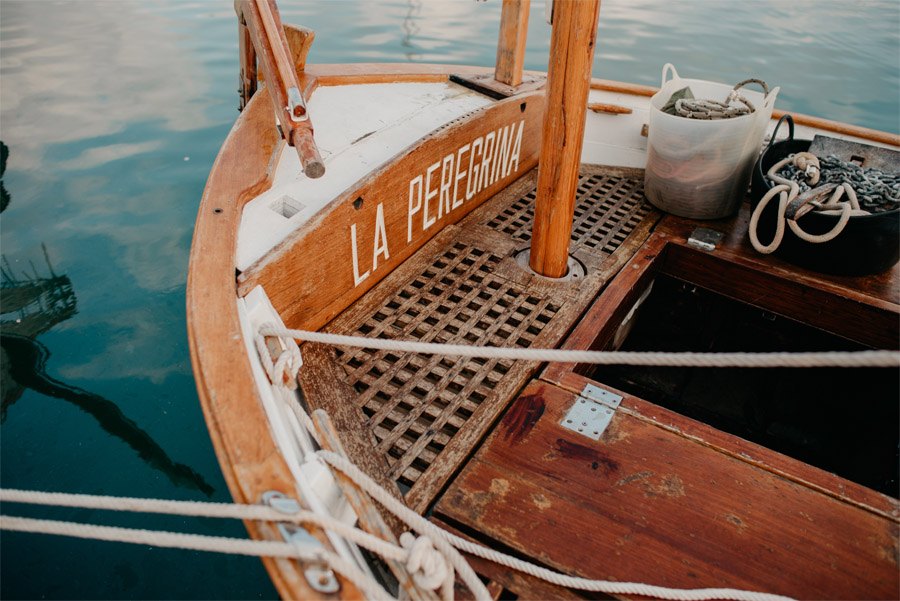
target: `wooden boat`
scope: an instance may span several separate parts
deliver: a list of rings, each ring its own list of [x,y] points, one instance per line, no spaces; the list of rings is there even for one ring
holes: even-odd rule
[[[273,1],[236,2],[241,25],[242,110],[212,169],[199,211],[191,254],[187,307],[193,368],[209,431],[231,493],[238,503],[270,502],[274,492],[392,540],[406,528],[314,455],[319,446],[342,453],[412,510],[465,537],[573,576],[681,588],[732,587],[806,598],[895,598],[898,590],[897,370],[814,370],[813,376],[743,370],[680,371],[428,355],[303,343],[298,391],[287,393],[273,364],[294,342],[267,336],[264,357],[257,351],[260,327],[283,327],[380,338],[521,348],[697,350],[841,350],[898,348],[898,269],[858,278],[821,275],[752,251],[745,235],[751,206],[745,203],[733,218],[707,223],[661,214],[645,201],[642,189],[649,87],[589,78],[598,2],[556,2],[549,74],[522,72],[528,1],[504,0],[496,69],[449,65],[310,65],[304,60],[314,33],[282,24]],[[279,558],[264,561],[278,592],[285,598],[358,597],[361,591],[326,568]],[[495,598],[574,598],[580,593],[469,555],[465,556]],[[796,115],[798,138],[820,133],[890,147],[900,146],[897,135]],[[354,545],[309,524],[306,530],[327,548],[377,576]],[[298,533],[271,523],[247,522],[253,538],[282,540]],[[387,562],[400,588],[413,598],[429,598],[396,563]],[[590,420],[567,426],[578,406],[608,413],[605,428]],[[299,420],[316,409],[317,443]],[[268,83],[256,93],[257,61]],[[721,233],[719,240],[705,240],[704,227]]]

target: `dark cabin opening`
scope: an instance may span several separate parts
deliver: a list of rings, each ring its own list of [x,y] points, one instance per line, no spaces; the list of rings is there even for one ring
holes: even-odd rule
[[[900,465],[900,370],[892,368],[866,369],[663,368],[619,366],[601,366],[591,369],[587,376],[669,409],[889,495],[898,498]],[[747,352],[866,350],[864,346],[788,318],[782,317],[665,275],[659,275],[619,349],[630,351],[646,351]]]

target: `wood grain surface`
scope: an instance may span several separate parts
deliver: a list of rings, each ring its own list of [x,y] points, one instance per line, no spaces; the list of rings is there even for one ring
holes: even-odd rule
[[[434,515],[568,573],[581,576],[688,588],[722,586],[768,591],[801,598],[895,598],[900,582],[898,567],[897,522],[810,489],[642,419],[621,407],[598,442],[561,427],[560,423],[577,395],[547,383],[534,381],[520,395],[491,436],[437,504]]]

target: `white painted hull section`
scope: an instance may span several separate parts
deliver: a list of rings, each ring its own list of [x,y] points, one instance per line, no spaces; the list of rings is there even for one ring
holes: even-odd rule
[[[296,152],[282,152],[275,170],[272,188],[245,205],[238,236],[236,268],[244,271],[331,201],[349,189],[358,181],[431,132],[462,116],[492,103],[491,99],[453,83],[433,83],[366,84],[317,88],[308,103],[309,114],[315,125],[315,138],[326,167],[326,174],[320,179],[309,179],[302,172]],[[288,212],[297,211],[289,217],[284,216],[284,197],[288,198]]]

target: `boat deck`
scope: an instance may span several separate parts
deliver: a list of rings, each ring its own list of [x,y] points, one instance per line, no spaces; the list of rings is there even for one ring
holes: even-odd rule
[[[894,596],[900,583],[897,540],[900,510],[896,499],[681,415],[596,380],[589,366],[563,365],[476,360],[321,347],[306,357],[309,378],[333,382],[346,374],[347,384],[307,398],[336,415],[357,456],[367,456],[369,473],[377,474],[413,507],[465,535],[579,576],[680,587],[726,586],[766,590],[799,597]],[[529,245],[536,173],[528,174],[454,226],[448,227],[370,292],[327,325],[330,332],[425,341],[523,347],[618,348],[629,329],[621,326],[657,276],[666,275],[872,348],[898,348],[900,269],[867,278],[826,277],[753,253],[745,239],[748,204],[735,219],[706,223],[661,216],[643,199],[641,171],[584,167],[581,175],[571,250],[587,269],[587,277],[560,283],[530,274],[515,264],[514,254]],[[599,386],[624,398],[607,429],[597,441],[563,427],[564,414],[583,399],[586,385]],[[569,594],[474,558],[474,565],[499,588],[527,597]],[[714,252],[697,249],[686,241],[698,225],[725,233]]]
[[[530,173],[467,217],[463,222],[444,231],[326,328],[331,332],[435,342],[524,347],[557,347],[595,296],[647,237],[659,214],[644,202],[640,173],[636,171],[585,169],[581,176],[572,245],[573,254],[587,267],[587,278],[559,283],[527,273],[515,263],[515,252],[529,246],[536,173]],[[538,363],[473,360],[355,350],[338,350],[337,359],[347,373],[366,424],[375,436],[377,450],[386,458],[390,476],[396,480],[411,507],[423,512],[518,392],[538,370]]]

